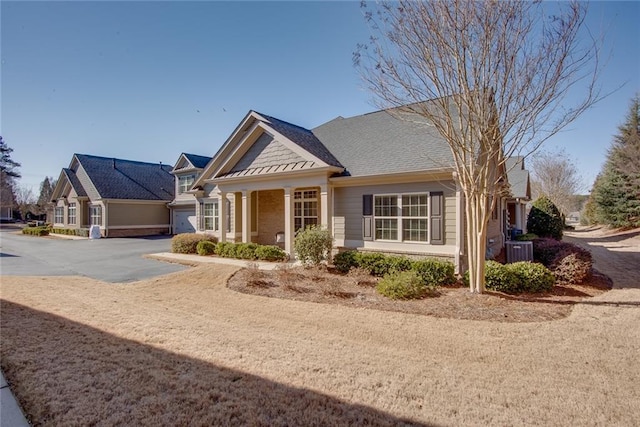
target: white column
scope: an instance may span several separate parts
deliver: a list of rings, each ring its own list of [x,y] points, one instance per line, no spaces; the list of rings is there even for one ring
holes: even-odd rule
[[[519,201],[516,202],[515,211],[515,222],[516,228],[521,229],[523,229],[522,222],[522,206]]]
[[[226,216],[227,206],[228,200],[227,202],[226,192],[220,191],[219,196],[219,221],[220,233],[219,242],[225,242],[226,240],[227,220]]]
[[[251,191],[243,190],[242,193],[242,243],[251,243]]]
[[[294,209],[294,191],[289,187],[284,187],[284,201],[285,239],[285,250],[290,256],[293,260],[294,223],[293,217]]]
[[[326,229],[331,231],[331,220],[329,198],[329,190],[328,185],[320,185],[320,207],[321,211],[320,216],[320,225]]]

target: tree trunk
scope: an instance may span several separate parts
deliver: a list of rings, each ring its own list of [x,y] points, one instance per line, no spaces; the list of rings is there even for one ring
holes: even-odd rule
[[[483,293],[485,290],[485,279],[484,275],[485,269],[486,240],[487,226],[487,205],[486,198],[479,194],[475,194],[465,198],[465,207],[468,214],[465,216],[466,228],[467,250],[467,256],[469,272],[469,279],[470,291],[474,293]]]

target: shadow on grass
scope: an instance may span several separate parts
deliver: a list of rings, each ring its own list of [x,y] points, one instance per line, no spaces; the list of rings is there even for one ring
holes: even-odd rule
[[[33,425],[269,425],[426,425],[411,420],[401,419],[369,407],[349,403],[321,393],[285,385],[257,376],[121,338],[62,317],[1,300],[0,330],[2,337],[1,366],[15,394]]]

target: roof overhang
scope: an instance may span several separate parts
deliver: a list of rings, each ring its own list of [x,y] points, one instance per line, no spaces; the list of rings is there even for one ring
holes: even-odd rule
[[[400,173],[370,175],[352,176],[340,176],[329,178],[329,182],[335,187],[342,187],[366,185],[391,184],[398,183],[422,181],[429,182],[429,181],[450,180],[454,179],[453,168],[442,168],[429,170],[404,172]]]
[[[245,182],[256,182],[274,180],[286,178],[295,178],[313,176],[329,176],[333,174],[342,172],[344,169],[333,166],[328,166],[324,167],[319,167],[315,168],[281,172],[257,175],[241,176],[229,176],[214,178],[205,181],[214,184],[224,184]]]

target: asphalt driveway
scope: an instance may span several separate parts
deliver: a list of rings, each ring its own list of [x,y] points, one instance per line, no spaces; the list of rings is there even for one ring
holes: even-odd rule
[[[108,282],[119,283],[135,281],[182,270],[187,267],[144,258],[142,255],[170,251],[170,237],[166,236],[139,238],[116,238],[93,240],[70,240],[59,238],[45,238],[18,234],[15,229],[1,228],[0,233],[0,269],[2,276],[58,276],[81,275]]]

